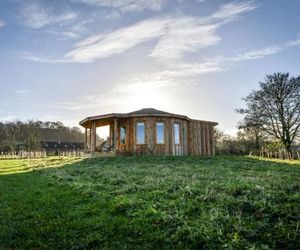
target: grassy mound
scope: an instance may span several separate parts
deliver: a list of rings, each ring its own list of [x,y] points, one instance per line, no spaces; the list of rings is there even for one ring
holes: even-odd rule
[[[29,163],[25,160],[16,161],[0,161],[0,180],[0,248],[36,248],[75,249],[95,248],[114,249],[195,249],[236,248],[269,249],[275,248],[296,249],[300,244],[299,232],[300,196],[300,162],[274,161],[245,157],[216,157],[212,158],[190,157],[112,157],[80,160],[60,159],[45,159],[38,163]],[[31,172],[15,173],[20,171],[20,165],[25,166],[25,171],[36,170]]]

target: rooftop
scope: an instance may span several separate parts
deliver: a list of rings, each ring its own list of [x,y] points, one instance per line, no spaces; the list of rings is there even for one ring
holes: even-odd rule
[[[181,115],[167,112],[159,110],[152,108],[144,108],[139,110],[127,113],[112,113],[94,116],[88,117],[82,120],[79,124],[83,126],[89,121],[93,121],[97,120],[113,118],[126,118],[131,117],[150,116],[151,116],[171,117],[183,119],[190,121],[201,121],[205,122],[214,123],[216,126],[217,124],[218,123],[207,121],[190,119],[190,118],[184,115]]]

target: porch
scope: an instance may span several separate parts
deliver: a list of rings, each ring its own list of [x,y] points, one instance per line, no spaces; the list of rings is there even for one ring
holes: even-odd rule
[[[136,121],[135,118],[114,117],[112,118],[107,118],[87,121],[84,125],[85,127],[85,135],[84,152],[96,156],[104,156],[127,155],[152,155],[159,156],[176,155],[174,156],[184,155],[182,144],[179,142],[178,144],[171,142],[173,135],[171,127],[172,127],[172,122],[167,120],[164,124],[168,125],[165,129],[164,133],[165,133],[164,139],[169,143],[156,144],[156,133],[155,118],[148,118],[146,123],[145,118],[138,118]],[[97,144],[97,128],[106,126],[109,126],[109,135],[107,139],[102,142]],[[139,144],[136,137],[138,121],[144,121],[144,142]]]
[[[87,122],[84,127],[85,127],[84,146],[84,152],[92,154],[101,153],[106,152],[104,153],[109,153],[111,154],[116,152],[117,148],[117,132],[118,122],[117,118],[113,119],[107,119],[91,121]],[[109,136],[100,143],[97,144],[97,128],[103,127],[105,126],[109,126]]]

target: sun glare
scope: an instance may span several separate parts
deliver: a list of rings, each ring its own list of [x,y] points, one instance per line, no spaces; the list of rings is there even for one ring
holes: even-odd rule
[[[172,100],[171,95],[166,93],[164,90],[157,88],[152,88],[144,85],[140,85],[135,88],[131,86],[120,94],[120,98],[121,108],[118,108],[118,112],[123,112],[125,113],[138,110],[144,108],[153,108],[165,110],[171,110],[173,104]],[[102,138],[107,138],[109,135],[109,126],[97,127],[97,134]]]
[[[139,91],[135,91],[134,93],[129,94],[128,93],[124,99],[124,109],[131,111],[136,110],[142,108],[147,108],[151,107],[160,108],[165,108],[171,105],[171,100],[170,96],[167,95],[161,91],[157,90],[150,90],[146,91],[140,90]]]

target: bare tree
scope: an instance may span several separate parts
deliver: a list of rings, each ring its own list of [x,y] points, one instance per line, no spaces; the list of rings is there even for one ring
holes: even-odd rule
[[[258,126],[253,125],[255,124],[240,123],[238,126],[239,132],[238,130],[237,136],[242,140],[251,144],[251,149],[259,150],[260,149],[263,142],[266,137],[265,138],[264,131]]]
[[[245,115],[242,123],[244,127],[253,128],[266,132],[270,136],[279,140],[283,143],[287,150],[290,150],[291,144],[298,138],[300,131],[300,76],[296,77],[290,77],[288,73],[275,73],[272,75],[267,75],[263,81],[259,83],[259,89],[251,91],[249,95],[243,99],[246,103],[247,108],[237,110],[237,112]]]

